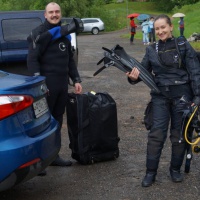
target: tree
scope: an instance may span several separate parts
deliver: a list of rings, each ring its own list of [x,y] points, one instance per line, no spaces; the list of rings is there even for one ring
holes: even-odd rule
[[[159,9],[163,11],[169,12],[170,11],[174,8],[176,7],[179,8],[185,5],[193,4],[198,2],[200,0],[152,0],[153,2],[157,2],[156,5],[158,8]]]
[[[74,16],[78,17],[85,16],[90,12],[88,11],[96,2],[100,2],[104,0],[80,0],[82,1],[76,0],[57,0],[56,2],[61,6],[62,10],[63,16]],[[6,10],[4,11],[13,10],[44,10],[46,5],[49,3],[49,0],[42,0],[44,1],[38,0],[23,0],[23,4],[21,4],[20,5],[19,0],[0,0],[0,4],[1,6],[0,10]]]

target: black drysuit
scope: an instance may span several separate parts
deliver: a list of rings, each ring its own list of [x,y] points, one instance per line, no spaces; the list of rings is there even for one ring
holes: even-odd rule
[[[47,98],[48,104],[50,111],[53,116],[60,124],[60,128],[62,127],[63,115],[65,111],[66,102],[68,89],[68,77],[70,77],[74,84],[81,81],[75,62],[73,58],[73,54],[71,50],[71,44],[70,40],[68,36],[63,35],[55,39],[52,36],[49,31],[53,28],[58,26],[61,24],[53,25],[46,21],[44,23],[32,31],[31,35],[28,37],[29,47],[29,51],[27,60],[27,64],[29,71],[33,74],[39,74],[46,77],[46,83],[49,90],[49,94]]]
[[[153,124],[148,135],[147,154],[147,158],[146,162],[147,172],[157,172],[159,161],[164,144],[167,137],[168,127],[170,122],[170,138],[172,145],[171,163],[170,167],[175,170],[180,170],[184,158],[185,150],[185,141],[179,143],[182,117],[183,112],[180,112],[179,101],[184,94],[192,102],[193,102],[200,97],[200,65],[196,53],[187,41],[185,44],[185,62],[184,67],[180,61],[181,57],[175,42],[175,38],[169,38],[166,42],[158,41],[158,43],[151,45],[146,48],[146,53],[141,63],[144,67],[154,74],[154,79],[161,92],[158,94],[151,91],[151,100],[153,104]],[[132,81],[133,84],[137,82]]]

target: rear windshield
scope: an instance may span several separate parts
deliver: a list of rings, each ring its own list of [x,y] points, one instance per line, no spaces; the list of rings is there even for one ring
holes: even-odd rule
[[[88,20],[83,20],[83,23],[86,23],[84,24],[89,23],[93,23],[100,22],[96,19],[86,19]]]
[[[2,26],[3,36],[5,41],[22,40],[27,40],[28,35],[30,34],[33,29],[42,23],[41,19],[39,18],[25,18],[21,19],[8,19],[2,20]]]

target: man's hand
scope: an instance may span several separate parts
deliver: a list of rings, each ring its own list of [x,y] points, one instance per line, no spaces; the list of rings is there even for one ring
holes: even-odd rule
[[[80,32],[80,28],[78,20],[75,18],[73,18],[76,28],[76,33],[79,33]]]
[[[75,83],[75,92],[76,94],[80,94],[82,91],[82,87],[80,83]]]
[[[60,37],[69,35],[71,33],[78,33],[80,32],[80,28],[79,23],[77,19],[73,18],[70,23],[65,25],[59,26],[57,26],[49,30],[41,35],[40,36],[37,42],[47,40],[45,39],[49,37],[47,36],[51,36],[50,39],[53,40],[60,38]]]
[[[77,19],[73,18],[71,22],[69,24],[61,26],[61,32],[60,30],[61,35],[67,35],[74,32],[79,33],[80,29],[79,23]]]

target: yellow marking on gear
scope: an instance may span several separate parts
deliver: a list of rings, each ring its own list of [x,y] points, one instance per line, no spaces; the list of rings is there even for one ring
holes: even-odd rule
[[[89,92],[94,95],[97,93],[93,91]]]

